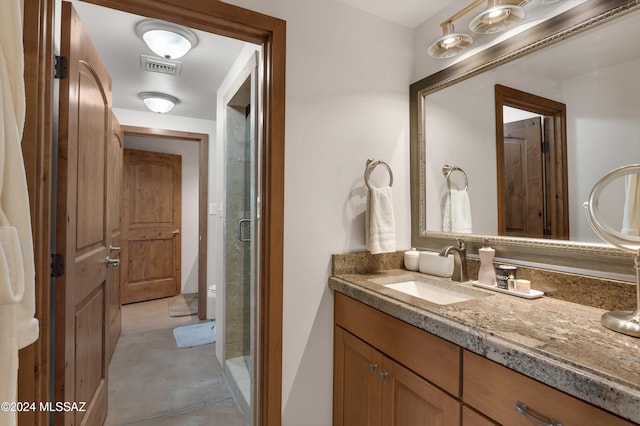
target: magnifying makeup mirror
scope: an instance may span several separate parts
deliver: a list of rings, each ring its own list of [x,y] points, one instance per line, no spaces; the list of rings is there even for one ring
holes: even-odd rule
[[[588,200],[584,205],[588,221],[596,234],[603,240],[627,252],[635,253],[635,260],[637,303],[637,307],[634,312],[626,311],[611,311],[602,315],[601,322],[604,327],[634,337],[640,337],[640,164],[632,164],[612,170],[601,178],[593,187]],[[614,215],[610,212],[623,212]],[[625,207],[620,211],[621,204]]]

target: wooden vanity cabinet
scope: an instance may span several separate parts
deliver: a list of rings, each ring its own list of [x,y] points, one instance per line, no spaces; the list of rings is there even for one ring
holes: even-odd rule
[[[459,347],[340,294],[336,292],[334,339],[334,426],[364,425],[369,426],[452,426],[460,424],[461,403],[456,397],[460,391],[460,366],[461,352]],[[434,380],[456,392],[452,396],[434,384]]]
[[[465,403],[503,425],[528,426],[535,423],[526,416],[535,416],[543,422],[551,423],[551,418],[565,426],[577,425],[630,426],[634,424],[599,408],[580,400],[469,351],[465,350],[463,358],[463,399]],[[526,405],[527,414],[523,414],[516,409],[517,402]]]
[[[529,426],[554,419],[566,426],[576,425],[629,426],[633,423],[512,370],[348,297],[336,291],[334,315],[334,426],[446,426]],[[515,408],[518,402],[526,404],[525,415]],[[537,417],[539,421],[532,420],[531,416]]]
[[[343,329],[336,326],[335,331],[334,418],[334,426],[349,426],[353,425],[374,426],[418,426],[422,425],[445,426],[460,424],[460,402],[455,399],[400,364],[391,359]]]

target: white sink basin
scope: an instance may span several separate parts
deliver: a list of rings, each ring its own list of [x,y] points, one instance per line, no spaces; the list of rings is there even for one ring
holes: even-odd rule
[[[447,280],[429,279],[428,277],[414,276],[409,277],[389,277],[369,280],[375,283],[380,284],[387,288],[407,294],[436,304],[443,305],[467,301],[490,295],[490,294],[457,284]]]

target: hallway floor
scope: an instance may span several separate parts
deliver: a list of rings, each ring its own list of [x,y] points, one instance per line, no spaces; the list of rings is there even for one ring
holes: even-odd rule
[[[177,347],[173,334],[173,327],[199,322],[196,316],[172,318],[168,316],[168,298],[122,306],[122,334],[115,350],[109,369],[109,407],[105,426],[146,425],[161,426],[165,425],[198,426],[247,426],[223,375],[223,371],[215,355],[215,344],[183,349]]]

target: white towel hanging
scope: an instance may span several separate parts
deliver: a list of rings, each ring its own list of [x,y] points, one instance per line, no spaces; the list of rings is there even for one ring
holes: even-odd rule
[[[0,321],[0,402],[16,401],[17,393],[18,350],[35,341],[38,336],[38,321],[34,318],[35,308],[35,272],[29,203],[21,144],[25,113],[25,97],[24,90],[21,4],[19,0],[3,1],[0,17],[0,229],[1,259],[0,276]],[[12,426],[16,424],[16,413],[2,410],[0,414],[0,426]]]
[[[443,215],[443,232],[464,233],[472,233],[472,220],[470,200],[467,190],[450,189],[447,194]]]

